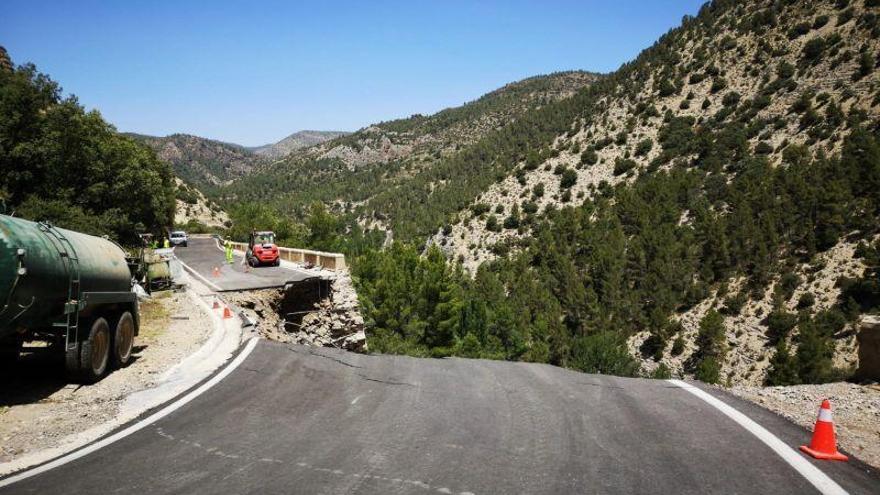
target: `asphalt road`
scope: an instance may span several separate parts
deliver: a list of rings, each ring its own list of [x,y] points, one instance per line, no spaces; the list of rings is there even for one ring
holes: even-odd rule
[[[182,262],[197,272],[214,286],[216,291],[235,291],[282,287],[291,282],[297,282],[316,277],[314,274],[299,270],[282,267],[263,266],[252,268],[247,267],[243,264],[241,256],[236,256],[233,264],[226,263],[223,251],[218,249],[216,240],[212,238],[189,238],[188,247],[175,247],[175,254]],[[219,276],[215,276],[213,271],[216,266],[219,270]],[[245,271],[249,268],[250,272]]]
[[[704,401],[666,381],[586,375],[545,365],[456,359],[429,359],[362,355],[261,341],[243,364],[211,390],[165,418],[101,450],[37,476],[0,489],[0,493],[68,493],[319,494],[454,493],[458,494],[561,493],[817,493],[813,486],[757,438]],[[812,461],[850,493],[880,493],[880,478],[859,462],[837,463]],[[714,390],[712,394],[749,416],[795,448],[808,439],[806,432],[778,416]]]

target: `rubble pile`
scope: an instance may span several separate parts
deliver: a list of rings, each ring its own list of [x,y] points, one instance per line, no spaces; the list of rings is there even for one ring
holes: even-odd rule
[[[275,341],[327,347],[336,347],[359,352],[367,352],[367,347],[363,318],[360,313],[357,295],[348,272],[341,271],[334,274],[332,279],[320,279],[307,280],[286,289],[270,289],[224,294],[225,298],[256,323],[256,328],[262,336]]]
[[[354,351],[366,352],[367,347],[363,316],[360,314],[357,296],[348,273],[340,272],[331,284],[330,296],[321,300],[315,304],[315,311],[305,314],[301,321],[300,328],[292,333],[295,342],[317,346],[338,347]]]

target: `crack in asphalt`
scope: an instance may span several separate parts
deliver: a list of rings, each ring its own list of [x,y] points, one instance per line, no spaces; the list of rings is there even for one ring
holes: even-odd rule
[[[617,389],[621,390],[624,388],[619,386],[607,385],[599,383],[591,382],[577,382],[578,384],[583,385],[587,385],[595,387],[611,389]]]
[[[363,369],[363,366],[354,365],[341,359],[326,355],[318,353],[308,349],[307,354],[318,357],[324,358],[335,362],[351,368]],[[286,347],[290,351],[299,354],[305,354],[291,347]]]
[[[414,387],[418,387],[420,385],[406,382],[400,382],[388,380],[384,380],[370,377],[362,374],[358,374],[356,375],[365,380],[380,383],[392,385],[401,385]]]

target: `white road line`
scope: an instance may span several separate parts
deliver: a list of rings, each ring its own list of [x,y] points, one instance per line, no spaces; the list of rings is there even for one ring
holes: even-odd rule
[[[236,358],[219,373],[193,391],[152,415],[116,433],[75,452],[65,455],[43,465],[22,472],[4,479],[0,480],[0,488],[11,485],[19,481],[35,476],[83,457],[126,437],[158,421],[184,406],[220,382],[237,368],[249,355],[259,340],[255,338],[250,340]]]
[[[701,389],[680,380],[672,379],[667,381],[689,392],[714,407],[754,435],[768,446],[812,484],[823,494],[830,495],[844,495],[848,493],[842,487],[793,449],[766,429],[739,411]]]
[[[177,259],[181,264],[184,267],[191,273],[197,277],[203,282],[210,286],[214,290],[218,292],[222,292],[224,290],[218,286],[207,279],[191,267],[178,258]]]

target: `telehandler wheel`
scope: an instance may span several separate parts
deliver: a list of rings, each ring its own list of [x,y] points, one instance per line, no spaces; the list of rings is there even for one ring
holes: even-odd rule
[[[100,380],[106,373],[108,369],[111,339],[109,324],[104,318],[99,317],[92,324],[87,338],[80,345],[80,365],[79,376],[82,381],[86,383],[94,383]]]
[[[135,329],[135,323],[132,313],[125,311],[119,319],[114,330],[112,342],[111,358],[114,366],[121,368],[127,366],[130,362],[134,343]]]

